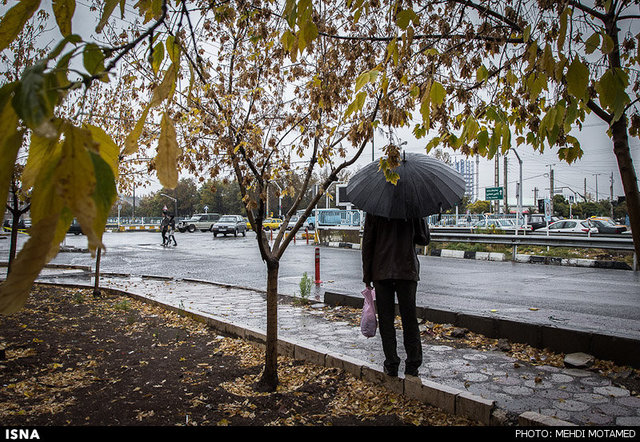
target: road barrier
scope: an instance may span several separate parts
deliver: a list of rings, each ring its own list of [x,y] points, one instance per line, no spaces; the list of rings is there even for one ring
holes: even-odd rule
[[[518,246],[539,246],[556,247],[589,248],[629,251],[633,251],[633,270],[638,271],[637,258],[632,238],[612,237],[579,236],[531,234],[523,235],[481,234],[441,232],[435,232],[433,228],[431,231],[431,240],[439,242],[459,242],[492,244],[509,245],[513,247],[512,260],[516,259]]]

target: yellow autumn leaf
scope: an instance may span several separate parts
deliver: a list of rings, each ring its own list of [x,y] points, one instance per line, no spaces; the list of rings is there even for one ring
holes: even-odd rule
[[[65,141],[63,142],[60,162],[56,172],[55,182],[59,193],[64,203],[71,211],[82,227],[83,232],[87,237],[90,251],[94,252],[97,247],[102,246],[94,227],[94,221],[97,213],[95,201],[92,197],[96,186],[94,167],[89,151],[97,151],[97,145],[88,130],[66,124],[65,133]]]
[[[57,139],[51,139],[39,136],[32,132],[27,161],[22,174],[22,178],[23,188],[28,189],[34,186],[37,178],[41,170],[51,159],[55,154],[60,152],[61,146]]]
[[[138,151],[138,146],[137,142],[142,132],[144,125],[146,119],[151,106],[149,104],[144,110],[141,116],[138,120],[134,128],[125,140],[125,148],[122,156],[127,156],[132,154]]]
[[[12,265],[11,271],[5,281],[0,284],[0,314],[8,315],[17,312],[26,302],[33,283],[46,263],[53,237],[59,213],[50,213],[48,217],[32,225],[29,239],[24,245]]]
[[[18,125],[18,118],[10,103],[6,103],[4,107],[0,112],[0,201],[4,203],[7,199],[7,194],[14,168],[14,164],[22,141],[23,132],[17,129]]]
[[[177,160],[179,152],[175,128],[172,122],[165,111],[163,115],[161,123],[161,131],[158,146],[158,151],[155,160],[158,177],[160,182],[164,187],[172,189],[176,187],[178,181]]]

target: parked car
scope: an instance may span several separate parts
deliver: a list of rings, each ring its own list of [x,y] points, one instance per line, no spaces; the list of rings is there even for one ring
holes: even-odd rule
[[[212,231],[213,225],[220,219],[220,215],[216,213],[206,213],[204,214],[195,214],[190,218],[185,220],[178,223],[177,228],[180,232],[193,232],[197,229],[203,231]]]
[[[244,236],[246,236],[246,223],[242,216],[238,215],[224,215],[217,220],[211,229],[215,238],[219,234],[224,234],[225,236],[233,233],[235,237],[240,233]]]
[[[283,221],[281,219],[275,218],[268,218],[263,221],[263,229],[268,230],[275,230],[279,229]]]
[[[589,218],[589,222],[597,228],[598,233],[613,234],[619,234],[624,232],[627,230],[626,226],[622,225],[615,224],[610,218],[605,218],[593,217]]]
[[[567,219],[554,222],[549,225],[548,229],[545,227],[537,230],[545,232],[548,230],[551,233],[597,233],[598,229],[588,220],[574,219]]]
[[[527,220],[527,225],[531,226],[531,230],[537,230],[542,228],[546,228],[547,224],[546,218],[544,214],[539,214],[535,213],[537,214],[532,214],[528,215]],[[550,219],[549,224],[556,222],[561,219],[555,216],[551,216]]]
[[[514,221],[510,219],[484,219],[473,223],[473,227],[488,228],[494,227],[497,229],[515,229],[516,225]]]
[[[83,233],[80,225],[76,219],[74,219],[69,228],[67,232],[68,233],[72,233],[76,235],[84,234]]]
[[[300,218],[299,216],[295,215],[293,216],[292,216],[287,225],[286,230],[291,230],[293,229]]]

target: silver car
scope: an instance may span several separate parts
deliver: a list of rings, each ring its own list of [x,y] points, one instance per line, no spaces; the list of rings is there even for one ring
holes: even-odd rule
[[[207,213],[203,214],[194,214],[191,218],[178,222],[177,229],[181,232],[194,232],[197,228],[203,232],[208,231],[212,231],[213,226],[220,217],[220,215],[216,213]]]
[[[235,237],[240,233],[244,236],[246,236],[247,227],[246,222],[242,216],[238,215],[223,215],[212,227],[213,236],[217,237],[218,234],[222,234],[226,236],[228,234],[234,234]]]

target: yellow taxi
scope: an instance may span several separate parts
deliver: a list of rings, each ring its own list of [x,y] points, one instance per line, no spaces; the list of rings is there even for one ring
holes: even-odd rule
[[[277,218],[268,218],[263,221],[263,228],[266,230],[274,230],[279,229],[282,223],[282,220]]]

